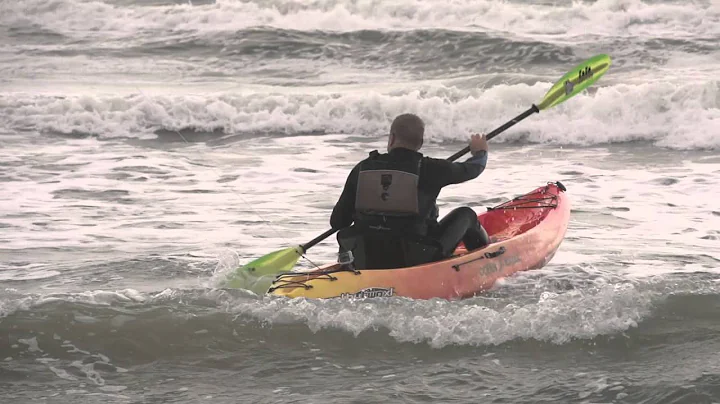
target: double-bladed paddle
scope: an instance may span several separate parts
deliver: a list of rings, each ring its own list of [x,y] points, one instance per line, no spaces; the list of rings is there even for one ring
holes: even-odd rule
[[[537,105],[533,104],[529,109],[488,134],[487,139],[489,140],[531,115],[550,108],[567,100],[593,84],[608,70],[612,62],[608,55],[602,54],[588,59],[563,76],[545,95],[543,99]],[[238,268],[235,275],[250,275],[256,277],[272,275],[291,270],[306,251],[340,229],[330,229],[306,244],[294,246],[270,253]],[[447,159],[453,161],[470,151],[469,145]],[[234,287],[231,280],[229,287]]]

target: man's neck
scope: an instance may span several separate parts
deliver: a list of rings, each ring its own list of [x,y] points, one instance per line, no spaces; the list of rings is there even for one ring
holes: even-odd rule
[[[399,145],[397,146],[393,146],[390,150],[389,152],[392,152],[393,150],[397,150],[399,149],[411,151],[415,152],[419,152],[413,148],[407,146]]]

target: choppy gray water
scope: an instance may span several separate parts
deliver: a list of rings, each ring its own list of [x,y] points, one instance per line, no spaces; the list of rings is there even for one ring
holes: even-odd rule
[[[0,398],[3,403],[238,403],[523,402],[720,403],[720,156],[720,5],[716,1],[682,2],[629,0],[563,1],[269,1],[0,0]],[[426,154],[445,158],[459,149],[470,132],[491,130],[536,102],[567,69],[598,52],[613,56],[613,68],[591,91],[526,120],[492,142],[489,167],[478,180],[442,191],[441,214],[463,204],[481,209],[550,181],[563,181],[574,208],[566,239],[548,267],[506,278],[487,294],[458,302],[397,299],[310,301],[267,298],[248,291],[219,289],[221,278],[239,264],[273,250],[307,241],[327,229],[330,211],[351,166],[373,148],[382,148],[390,119],[405,111],[420,113],[427,122]],[[309,258],[318,263],[335,258],[331,239],[310,251]]]

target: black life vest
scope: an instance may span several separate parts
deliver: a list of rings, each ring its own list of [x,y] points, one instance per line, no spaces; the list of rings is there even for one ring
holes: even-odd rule
[[[358,176],[355,205],[355,218],[358,225],[379,229],[406,231],[411,231],[415,233],[425,233],[427,229],[422,207],[419,187],[420,173],[422,162],[422,155],[406,161],[392,161],[385,155],[381,155],[376,151],[372,151],[369,159],[361,163]]]

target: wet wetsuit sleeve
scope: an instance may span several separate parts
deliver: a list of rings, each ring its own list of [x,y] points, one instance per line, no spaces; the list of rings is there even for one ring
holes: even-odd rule
[[[486,151],[480,151],[469,158],[464,162],[457,163],[444,160],[434,160],[438,165],[435,177],[438,186],[443,187],[447,185],[461,183],[478,177],[484,170],[487,164],[488,154]]]
[[[340,197],[335,206],[331,215],[330,224],[333,229],[341,229],[350,226],[353,222],[353,216],[355,208],[357,181],[359,169],[359,165],[356,165],[348,176],[343,190]]]

